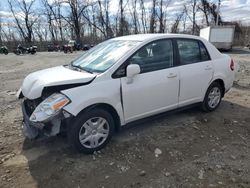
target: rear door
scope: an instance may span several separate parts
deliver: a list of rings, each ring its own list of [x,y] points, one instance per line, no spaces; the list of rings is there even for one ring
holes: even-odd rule
[[[201,41],[197,40],[187,39],[176,39],[176,42],[179,55],[179,61],[180,65],[179,68],[180,76],[179,107],[198,102],[202,101],[209,84],[213,76],[213,65],[209,55],[204,45]]]

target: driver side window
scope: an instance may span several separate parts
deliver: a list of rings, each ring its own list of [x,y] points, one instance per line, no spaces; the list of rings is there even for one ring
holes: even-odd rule
[[[160,40],[151,43],[143,47],[139,50],[131,57],[128,60],[130,64],[137,64],[139,65],[141,69],[141,73],[143,73],[164,69],[169,68],[173,66],[173,50],[172,41],[170,40]]]

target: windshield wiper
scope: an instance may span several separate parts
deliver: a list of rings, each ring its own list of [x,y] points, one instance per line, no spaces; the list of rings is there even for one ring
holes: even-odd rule
[[[91,74],[92,74],[94,73],[90,71],[85,69],[82,67],[78,65],[74,65],[71,61],[70,65],[73,67],[81,70],[87,72]]]

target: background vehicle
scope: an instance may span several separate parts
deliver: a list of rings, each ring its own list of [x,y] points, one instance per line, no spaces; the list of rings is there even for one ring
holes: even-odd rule
[[[224,50],[230,50],[232,49],[234,34],[235,26],[209,26],[211,27],[204,28],[200,30],[200,37],[201,37],[207,40],[213,44],[217,49]]]
[[[63,48],[64,53],[70,52],[71,53],[74,51],[79,51],[81,48],[81,44],[76,42],[75,40],[71,40],[67,43],[69,44],[64,45]]]
[[[17,55],[24,54],[30,54],[34,55],[37,51],[37,46],[31,46],[27,48],[28,47],[24,47],[19,44],[15,50],[14,49],[14,53]]]
[[[27,137],[36,138],[42,133],[48,136],[54,136],[65,130],[72,145],[81,152],[91,153],[104,147],[110,140],[114,132],[124,125],[143,118],[190,105],[198,104],[207,112],[215,110],[220,104],[222,97],[233,86],[235,64],[229,56],[222,54],[211,44],[202,38],[188,35],[166,34],[145,34],[120,37],[105,41],[84,54],[68,65],[56,67],[32,73],[26,77],[17,95],[25,98],[22,105],[24,120],[24,131]]]
[[[67,52],[73,53],[73,47],[72,46],[64,45],[63,48],[64,53],[69,53]]]
[[[86,45],[83,45],[83,51],[86,51],[90,49],[92,47],[88,44],[84,44]]]
[[[54,52],[60,51],[60,45],[56,44],[48,44],[48,52],[51,52],[56,51]]]
[[[0,54],[5,54],[6,56],[9,52],[7,47],[6,46],[2,46],[0,49]]]

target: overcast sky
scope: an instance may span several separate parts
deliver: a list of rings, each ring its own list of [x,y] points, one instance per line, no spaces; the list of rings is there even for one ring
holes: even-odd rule
[[[250,0],[223,0],[222,3],[221,10],[221,14],[223,19],[229,21],[234,20],[239,21],[239,20],[245,23],[250,23]]]
[[[221,3],[221,15],[224,21],[239,21],[239,20],[246,24],[246,23],[250,23],[250,0],[222,0]],[[168,14],[176,15],[175,14],[176,12],[181,11],[186,1],[184,0],[172,0],[172,1],[169,6],[168,10]],[[119,2],[118,0],[111,0],[111,10],[116,10]],[[218,2],[217,0],[213,0],[214,3],[218,4]],[[149,4],[149,5],[152,4],[149,0],[145,0],[150,3]]]

